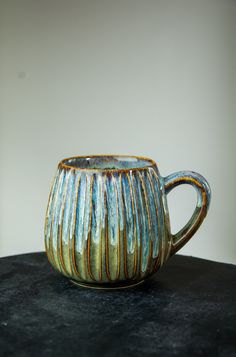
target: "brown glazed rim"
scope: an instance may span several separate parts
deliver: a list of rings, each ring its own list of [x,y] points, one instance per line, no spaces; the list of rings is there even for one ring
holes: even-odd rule
[[[96,155],[88,155],[74,156],[67,158],[65,158],[59,162],[58,167],[59,168],[74,170],[85,171],[106,172],[124,172],[145,170],[151,166],[156,166],[157,165],[155,161],[149,158],[141,156],[130,155],[112,154],[98,154]],[[132,158],[149,162],[152,165],[150,166],[145,166],[137,168],[127,168],[123,169],[123,168],[108,169],[104,168],[103,169],[91,168],[83,168],[71,166],[66,164],[65,162],[69,160],[75,159],[98,158],[104,158],[102,157],[115,158],[113,157],[126,158]]]

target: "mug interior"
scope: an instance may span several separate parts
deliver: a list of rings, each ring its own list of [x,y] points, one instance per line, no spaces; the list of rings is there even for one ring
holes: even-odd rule
[[[74,157],[62,160],[62,165],[71,168],[82,169],[115,170],[130,169],[134,169],[148,167],[152,166],[155,163],[151,159],[133,156],[121,156],[123,155],[115,156],[111,156],[107,155],[107,156],[97,155],[99,156],[86,156]]]

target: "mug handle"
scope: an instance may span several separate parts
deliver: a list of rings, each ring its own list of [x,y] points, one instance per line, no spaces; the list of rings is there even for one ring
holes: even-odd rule
[[[164,178],[165,191],[167,195],[172,189],[181,184],[190,184],[196,189],[197,193],[197,204],[193,214],[185,226],[178,232],[172,235],[172,244],[171,255],[175,254],[175,253],[187,243],[201,225],[203,221],[206,216],[209,206],[211,198],[211,192],[210,187],[208,183],[204,177],[197,173],[190,171],[182,171],[171,174]]]

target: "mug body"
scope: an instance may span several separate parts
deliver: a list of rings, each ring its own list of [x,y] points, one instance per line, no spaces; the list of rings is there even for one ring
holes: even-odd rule
[[[158,269],[170,255],[171,247],[171,238],[168,211],[164,186],[164,179],[160,176],[157,166],[153,160],[141,157],[131,156],[99,156],[75,157],[63,160],[59,163],[50,194],[47,208],[45,224],[45,245],[48,258],[54,268],[75,282],[95,287],[116,287],[137,284],[158,270]]]

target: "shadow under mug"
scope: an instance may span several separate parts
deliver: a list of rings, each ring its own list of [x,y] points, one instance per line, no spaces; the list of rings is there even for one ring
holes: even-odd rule
[[[77,284],[84,286],[98,288],[119,288],[137,285],[156,272],[168,258],[180,249],[193,235],[200,226],[206,215],[209,207],[211,194],[209,185],[205,179],[197,173],[190,171],[181,171],[170,175],[166,177],[162,177],[155,162],[150,159],[136,156],[116,155],[96,155],[92,156],[78,156],[62,160],[59,164],[50,193],[45,222],[45,245],[48,258],[54,268]],[[167,199],[167,195],[172,189],[181,184],[190,184],[197,190],[197,204],[192,216],[185,226],[176,234],[171,234]]]

